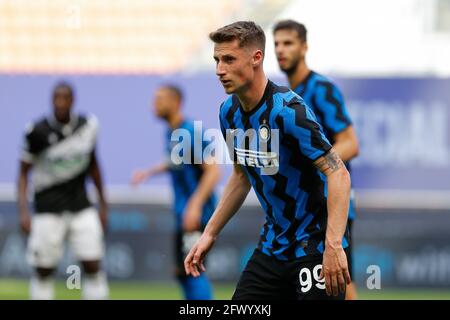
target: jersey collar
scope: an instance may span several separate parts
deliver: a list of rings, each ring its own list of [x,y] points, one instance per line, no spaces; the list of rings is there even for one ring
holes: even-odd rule
[[[236,95],[235,97],[238,102],[239,106],[239,108],[241,113],[246,116],[250,116],[257,112],[260,107],[267,101],[272,91],[273,83],[269,80],[268,80],[262,97],[258,103],[253,109],[249,111],[245,111],[242,106],[237,97]]]
[[[312,70],[310,70],[308,74],[293,90],[295,92],[301,96],[303,96],[304,92],[306,88],[307,84],[314,74],[315,72]]]
[[[75,113],[71,113],[70,117],[70,121],[66,124],[59,122],[55,117],[53,113],[51,113],[47,118],[49,125],[54,129],[60,132],[65,136],[67,136],[74,132],[79,120],[79,116]]]

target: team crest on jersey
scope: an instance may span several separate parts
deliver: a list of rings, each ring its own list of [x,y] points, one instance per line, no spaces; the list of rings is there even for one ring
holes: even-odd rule
[[[270,129],[268,125],[264,123],[259,128],[259,136],[262,141],[268,141],[270,138],[271,133]]]

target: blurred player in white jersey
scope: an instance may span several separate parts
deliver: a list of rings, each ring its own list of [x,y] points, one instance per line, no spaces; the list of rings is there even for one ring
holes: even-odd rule
[[[104,255],[104,231],[107,221],[107,205],[103,192],[102,179],[95,152],[98,121],[92,116],[86,117],[73,112],[74,92],[69,84],[62,82],[56,85],[53,92],[53,110],[49,115],[28,126],[26,130],[20,165],[20,172],[18,182],[18,205],[21,228],[28,236],[27,260],[34,269],[30,284],[30,299],[54,299],[53,275],[63,255],[65,239],[69,241],[72,251],[83,267],[82,286],[82,299],[107,299],[109,292],[106,276],[101,267],[101,261]],[[99,203],[99,211],[93,207],[88,199],[85,183],[88,176],[92,178],[97,191]],[[28,185],[28,175],[31,170],[34,195],[34,213],[32,217],[29,212],[27,197]]]

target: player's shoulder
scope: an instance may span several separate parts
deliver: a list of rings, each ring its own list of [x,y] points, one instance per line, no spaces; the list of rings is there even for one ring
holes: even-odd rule
[[[194,131],[195,125],[193,120],[189,119],[183,119],[185,120],[181,123],[180,128],[185,129],[190,131]]]
[[[51,128],[48,121],[46,117],[42,117],[38,119],[37,120],[31,121],[26,124],[24,129],[25,135],[29,137],[33,137],[45,135],[49,134],[51,130]]]
[[[202,123],[198,121],[194,121],[194,120],[187,118],[189,119],[184,119],[179,128],[180,129],[188,131],[191,136],[192,137],[193,137],[197,134],[200,134],[201,136],[202,127]]]
[[[338,87],[334,81],[327,77],[322,74],[318,73],[314,71],[311,71],[312,73],[311,79],[316,87],[326,87],[329,89],[335,90],[336,91],[340,91]]]
[[[221,125],[222,126],[226,127],[230,125],[229,120],[234,117],[236,111],[238,110],[239,106],[239,101],[236,95],[232,95],[228,96],[226,100],[221,103],[219,114],[219,121]]]
[[[96,115],[92,114],[88,113],[90,114],[79,114],[78,116],[78,120],[81,125],[83,125],[88,124],[93,126],[98,127],[99,123],[99,121]]]
[[[220,114],[222,115],[226,115],[232,107],[236,104],[236,100],[234,96],[235,95],[230,95],[221,103],[220,108]]]
[[[273,89],[273,109],[277,114],[282,115],[286,113],[290,109],[301,108],[305,108],[306,105],[302,97],[289,88],[285,86],[280,86],[272,83]]]
[[[299,102],[303,101],[303,99],[295,92],[288,87],[286,86],[278,85],[272,82],[271,81],[272,91],[272,95],[274,99],[274,103],[278,104],[282,103],[285,105],[290,103]]]
[[[99,127],[99,121],[97,117],[93,114],[84,114],[82,113],[77,115],[77,122],[75,130],[78,130],[84,128],[88,128],[95,131],[95,132],[98,131]]]
[[[169,129],[170,135],[174,133],[174,131],[176,131],[184,137],[186,138],[190,137],[190,138],[193,144],[195,140],[195,137],[202,137],[203,124],[199,121],[197,121],[187,118],[188,119],[184,119],[177,129],[173,130]]]

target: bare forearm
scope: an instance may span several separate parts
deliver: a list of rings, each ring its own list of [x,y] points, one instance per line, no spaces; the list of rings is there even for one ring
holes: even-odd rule
[[[103,181],[101,171],[100,169],[95,154],[93,157],[90,170],[90,175],[97,191],[98,200],[100,205],[100,206],[105,207],[107,206],[106,198],[105,197],[103,187]]]
[[[161,174],[169,170],[169,164],[166,162],[160,164],[155,166],[148,169],[148,174],[153,176],[156,175]]]
[[[19,214],[23,215],[24,214],[28,214],[28,200],[27,196],[28,186],[28,175],[31,168],[31,165],[25,162],[21,162],[17,184],[18,204]]]
[[[349,126],[341,132],[338,133],[333,136],[335,142],[333,146],[334,149],[342,161],[346,162],[354,158],[358,155],[359,151],[359,147],[358,140],[356,133],[353,126]]]
[[[242,173],[238,174],[234,170],[224,190],[223,194],[213,215],[205,228],[205,232],[215,238],[226,224],[242,205],[251,188],[246,177]]]
[[[341,246],[344,233],[346,228],[350,198],[350,176],[341,159],[333,147],[329,152],[322,157],[316,160],[314,164],[319,170],[327,176],[328,194],[327,206],[328,212],[326,238],[325,245],[335,247]]]
[[[199,181],[197,188],[192,197],[202,205],[207,201],[220,179],[221,174],[218,165],[214,164],[209,165],[205,165],[204,173]]]
[[[328,181],[328,198],[327,202],[328,212],[328,216],[326,236],[326,245],[333,246],[333,247],[342,245],[342,239],[346,228],[348,215],[350,196],[350,177],[348,172],[343,165],[341,168],[327,177]]]
[[[91,175],[92,178],[97,191],[98,200],[100,205],[105,206],[107,205],[103,187],[102,177],[98,168],[95,171],[94,169]]]
[[[27,176],[22,174],[20,174],[18,182],[18,205],[19,213],[22,214],[26,214],[28,211],[27,187],[28,185]]]
[[[356,147],[354,142],[346,140],[347,141],[339,141],[334,144],[333,147],[341,159],[345,162],[349,161],[358,155],[358,148]]]

